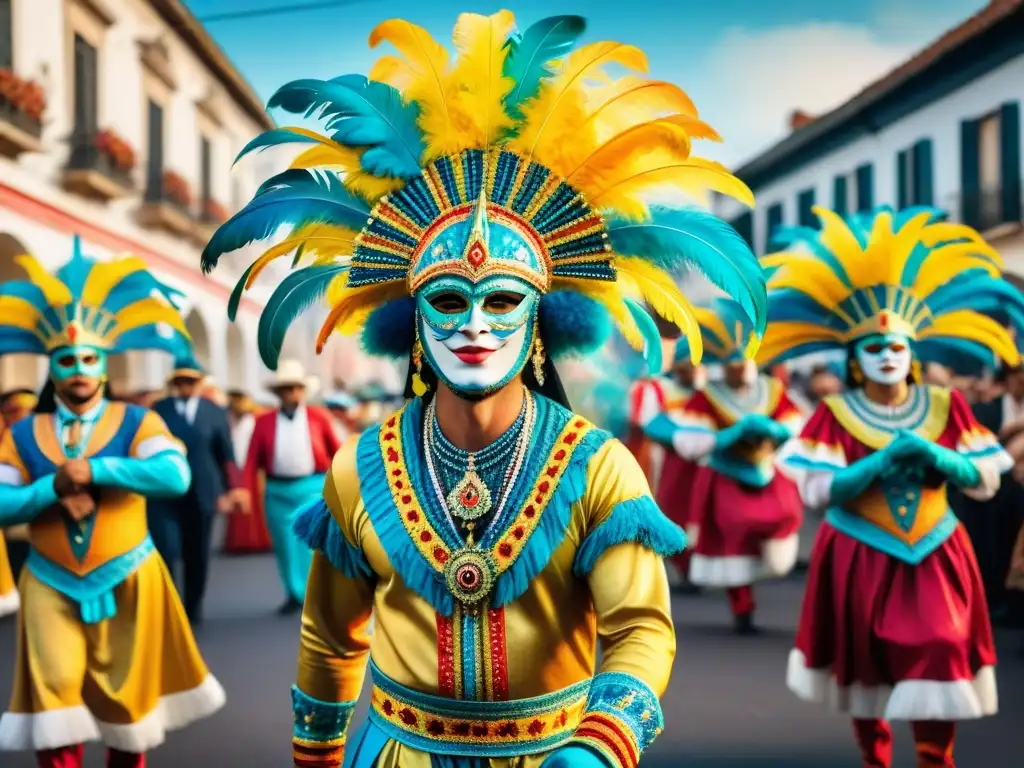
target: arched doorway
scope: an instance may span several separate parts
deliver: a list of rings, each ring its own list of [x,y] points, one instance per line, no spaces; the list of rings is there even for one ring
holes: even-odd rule
[[[245,340],[241,329],[235,322],[228,325],[227,336],[227,390],[249,391],[249,383],[247,379],[247,358]]]
[[[205,322],[197,309],[191,309],[186,317],[185,324],[191,338],[195,358],[204,368],[209,369],[210,363],[210,353],[209,336]]]
[[[0,357],[0,392],[23,388],[36,390],[40,388],[46,375],[46,361],[41,356],[13,354]],[[0,233],[0,283],[27,279],[27,273],[14,261],[15,257],[29,252],[25,245],[16,237],[8,233]]]

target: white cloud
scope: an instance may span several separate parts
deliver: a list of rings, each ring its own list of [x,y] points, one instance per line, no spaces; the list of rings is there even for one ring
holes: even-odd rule
[[[707,77],[699,89],[691,87],[691,93],[704,118],[724,137],[723,146],[702,145],[701,149],[709,156],[731,165],[739,164],[784,137],[789,132],[788,119],[794,108],[817,115],[837,106],[868,84],[904,61],[920,46],[920,42],[894,42],[890,36],[884,41],[866,26],[816,22],[802,25],[761,30],[732,28],[712,47],[706,60]]]

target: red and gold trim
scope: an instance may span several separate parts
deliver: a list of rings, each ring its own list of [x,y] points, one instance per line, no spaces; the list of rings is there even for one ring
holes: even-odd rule
[[[340,768],[344,760],[344,745],[333,746],[320,744],[315,745],[309,744],[304,744],[297,740],[293,740],[293,767],[298,768]]]
[[[463,611],[460,605],[456,604],[453,614],[450,618],[438,613],[436,617],[437,633],[438,681],[439,695],[449,698],[464,698],[466,689],[462,659],[468,643],[473,645],[474,655],[478,660],[476,667],[478,679],[473,681],[473,689],[481,692],[484,701],[507,701],[509,696],[504,607],[487,610],[474,625],[478,631],[471,637],[466,637],[464,632]]]
[[[505,612],[503,607],[487,610],[486,616],[480,623],[483,635],[482,640],[482,657],[484,692],[486,699],[490,701],[507,701],[509,697],[508,684],[507,654],[505,628]]]
[[[436,616],[437,638],[438,683],[438,691],[440,696],[448,698],[456,698],[456,676],[461,677],[461,665],[457,663],[454,644],[455,638],[454,616],[445,616],[437,612]]]
[[[614,716],[604,712],[590,712],[583,717],[572,740],[586,743],[599,751],[613,761],[613,764],[622,768],[637,768],[640,756],[640,751],[632,735],[631,729],[623,722]]]

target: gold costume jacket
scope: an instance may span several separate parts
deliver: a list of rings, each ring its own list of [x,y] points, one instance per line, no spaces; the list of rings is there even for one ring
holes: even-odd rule
[[[473,548],[466,548],[433,490],[423,460],[423,402],[419,399],[339,451],[327,479],[322,500],[300,512],[295,529],[316,550],[303,617],[297,685],[293,688],[295,765],[340,765],[352,711],[369,666],[373,683],[369,723],[348,747],[348,765],[409,766],[428,766],[430,754],[492,759],[491,765],[537,766],[549,751],[568,742],[585,742],[616,765],[633,766],[664,725],[658,698],[666,689],[676,648],[663,557],[683,549],[685,535],[657,509],[639,466],[623,444],[550,400],[536,395],[538,416],[523,470],[506,506]],[[474,589],[487,596],[470,608]],[[599,639],[603,650],[600,668],[596,663]]]

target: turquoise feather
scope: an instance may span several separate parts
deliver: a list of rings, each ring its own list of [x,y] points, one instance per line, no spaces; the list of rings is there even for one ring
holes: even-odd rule
[[[263,150],[271,147],[292,144],[316,144],[320,142],[315,138],[283,128],[275,128],[258,135],[250,141],[246,145],[238,154],[234,162],[236,164],[246,156],[257,150]]]
[[[41,288],[34,283],[23,281],[14,281],[0,284],[0,297],[14,297],[19,298],[28,302],[40,312],[44,311],[49,305],[44,293]]]
[[[607,224],[610,242],[615,252],[621,255],[638,257],[677,276],[688,267],[694,268],[740,304],[758,335],[763,335],[767,320],[767,300],[765,276],[762,267],[748,245],[732,227],[704,211],[654,208],[648,221],[636,222],[620,217],[610,217]]]
[[[234,287],[230,296],[227,309],[228,318],[230,322],[235,322],[240,301],[245,290],[245,287],[249,277],[256,264],[254,261],[243,273],[241,277]]]
[[[649,375],[657,375],[662,371],[663,357],[661,345],[661,337],[656,324],[644,306],[629,297],[625,297],[624,301],[645,340],[644,356],[647,363],[647,367]]]
[[[811,297],[799,291],[790,289],[773,290],[768,296],[768,314],[772,323],[781,321],[804,322],[820,325],[838,330],[846,330],[846,325],[838,315],[828,310]]]
[[[260,318],[258,330],[258,346],[262,360],[269,369],[275,370],[287,331],[294,319],[324,296],[331,281],[347,269],[347,265],[316,265],[301,269],[288,275],[272,294]]]
[[[4,327],[0,333],[0,355],[13,354],[27,354],[42,355],[46,354],[44,345],[32,332],[22,329],[10,327]]]
[[[73,254],[71,259],[56,272],[56,277],[67,286],[72,296],[80,296],[83,292],[86,281],[95,262],[85,257],[81,249],[81,238],[76,234],[73,239]]]
[[[297,227],[313,223],[328,222],[360,231],[364,225],[370,212],[366,203],[348,191],[337,177],[331,174],[287,171],[266,183],[256,197],[217,230],[204,250],[201,259],[203,271],[208,274],[216,265],[221,255],[240,248],[256,240],[266,239],[275,233],[281,225],[288,224]],[[280,183],[272,184],[277,179]]]
[[[548,17],[530,26],[521,36],[511,37],[506,43],[507,53],[503,68],[503,76],[514,81],[515,85],[503,102],[509,115],[517,119],[522,117],[520,106],[537,95],[544,79],[550,77],[553,73],[550,63],[567,55],[585,31],[586,22],[583,17],[570,15]]]
[[[398,90],[386,84],[369,80],[363,75],[345,75],[328,81],[308,79],[294,81],[284,86],[271,97],[267,108],[279,107],[288,111],[327,120],[326,129],[334,140],[347,146],[367,147],[361,158],[361,166],[365,171],[379,177],[409,179],[421,174],[420,158],[425,148],[421,131],[417,124],[419,109],[415,103],[404,103]]]

